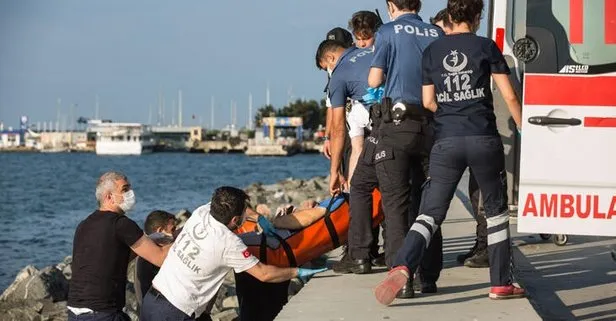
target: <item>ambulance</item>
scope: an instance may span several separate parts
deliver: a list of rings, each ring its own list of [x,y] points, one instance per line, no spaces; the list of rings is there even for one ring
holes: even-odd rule
[[[512,71],[511,78],[516,85],[523,104],[523,111],[521,135],[516,134],[513,122],[501,97],[495,90],[495,108],[499,121],[498,125],[505,146],[510,208],[517,213],[518,232],[526,233],[578,235],[616,236],[616,0],[490,0],[488,4],[488,33],[502,51]]]

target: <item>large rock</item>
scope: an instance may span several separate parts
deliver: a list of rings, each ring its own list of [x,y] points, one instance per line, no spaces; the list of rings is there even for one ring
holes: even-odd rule
[[[212,318],[213,321],[234,321],[239,320],[239,315],[237,310],[235,309],[229,309],[231,310],[226,310],[217,314],[213,315]]]
[[[19,272],[15,280],[0,297],[0,301],[5,301],[14,302],[24,300],[30,301],[33,300],[50,299],[53,301],[63,301],[67,299],[68,293],[68,281],[62,272],[54,266],[47,267],[39,271],[32,266],[28,266]]]
[[[68,256],[64,258],[64,260],[56,265],[56,268],[62,271],[62,272],[67,279],[68,280],[70,280],[72,276],[72,271],[71,267],[72,261],[72,256]]]
[[[230,296],[225,298],[224,297],[222,304],[222,309],[224,310],[232,308],[239,308],[238,296]]]

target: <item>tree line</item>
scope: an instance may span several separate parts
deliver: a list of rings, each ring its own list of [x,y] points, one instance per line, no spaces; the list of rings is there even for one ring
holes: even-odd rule
[[[301,117],[303,121],[303,129],[317,129],[321,125],[325,125],[327,107],[323,98],[319,103],[315,100],[304,100],[298,99],[281,108],[276,108],[272,105],[265,105],[259,108],[255,116],[255,122],[256,126],[262,126],[261,121],[263,117]]]

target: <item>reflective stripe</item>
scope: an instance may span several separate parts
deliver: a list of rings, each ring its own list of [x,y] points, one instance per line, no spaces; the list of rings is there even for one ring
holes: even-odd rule
[[[504,241],[509,239],[509,231],[508,227],[506,228],[493,233],[488,234],[488,245],[493,245]]]
[[[507,209],[506,211],[496,216],[492,217],[487,217],[487,224],[488,228],[497,226],[509,222],[509,213]]]
[[[435,222],[433,217],[423,214],[422,214],[417,217],[416,221],[423,221],[429,224],[434,234],[438,227]]]
[[[422,235],[426,241],[426,248],[427,248],[430,242],[432,234],[431,233],[426,227],[421,224],[415,223],[414,223],[411,228],[410,230],[413,231],[415,231]]]

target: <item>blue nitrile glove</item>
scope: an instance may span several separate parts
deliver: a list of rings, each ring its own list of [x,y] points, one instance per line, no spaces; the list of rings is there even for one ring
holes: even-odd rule
[[[384,86],[381,86],[377,88],[371,88],[371,87],[366,89],[367,92],[368,93],[361,97],[365,104],[371,104],[378,103],[380,102],[383,95],[384,90]]]
[[[277,233],[276,229],[275,228],[272,223],[263,216],[259,215],[257,222],[265,234],[272,237],[276,235]]]
[[[327,268],[314,269],[298,268],[298,278],[304,283],[308,282],[309,279],[315,274],[323,272],[327,270]]]

